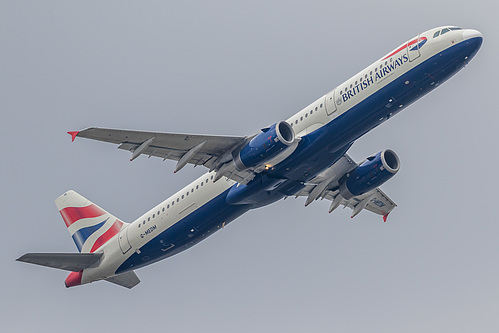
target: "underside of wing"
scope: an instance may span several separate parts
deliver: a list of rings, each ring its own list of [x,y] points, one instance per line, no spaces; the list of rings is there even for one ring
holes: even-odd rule
[[[210,166],[209,161],[222,155],[232,148],[244,142],[245,137],[218,136],[152,132],[98,128],[88,128],[77,133],[75,136],[101,141],[118,144],[118,148],[132,152],[132,160],[142,154],[152,156],[178,161],[188,152],[194,148],[199,147],[195,152],[188,162],[189,164]],[[140,148],[140,152],[136,151]]]
[[[39,265],[55,268],[69,271],[78,272],[97,263],[101,257],[103,253],[27,253],[16,260],[23,262]]]
[[[121,286],[130,289],[140,283],[140,279],[137,276],[134,271],[130,271],[125,273],[124,273],[111,277],[104,279],[107,281]]]
[[[379,215],[383,216],[384,220],[386,221],[388,214],[397,206],[381,189],[377,188],[376,189],[358,196],[348,199],[349,200],[342,198],[338,191],[328,191],[323,198],[330,200],[332,203],[330,207],[330,212],[337,208],[334,206],[336,197],[340,200],[339,205],[352,209],[352,218],[359,214],[364,209],[365,209]]]
[[[117,148],[130,151],[132,155],[130,161],[141,155],[154,156],[159,158],[177,161],[175,173],[188,164],[205,166],[212,171],[218,169],[232,159],[232,152],[247,142],[249,138],[240,136],[221,136],[152,132],[114,129],[100,128],[89,128],[84,130],[72,132],[68,132],[72,137],[73,140],[78,137],[101,141],[120,145]],[[251,170],[243,171],[228,168],[228,170],[224,170],[224,175],[240,183],[244,183],[252,179],[254,176]]]
[[[330,167],[314,178],[299,192],[295,195],[296,197],[303,196],[307,197],[305,204],[307,206],[317,199],[325,199],[331,201],[329,212],[331,212],[341,205],[352,209],[352,218],[365,209],[382,216],[386,222],[387,215],[397,206],[380,188],[375,188],[363,194],[344,199],[340,192],[340,184],[346,175],[353,170],[357,168],[359,164],[355,162],[346,154]]]

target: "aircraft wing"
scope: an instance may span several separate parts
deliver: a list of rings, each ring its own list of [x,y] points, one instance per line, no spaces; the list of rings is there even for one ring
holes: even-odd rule
[[[15,260],[54,268],[70,271],[78,272],[93,265],[99,261],[103,254],[101,253],[28,253]]]
[[[125,273],[124,273],[111,277],[104,279],[107,281],[121,286],[130,289],[140,283],[140,279],[137,276],[134,271],[130,271]]]
[[[383,216],[384,221],[386,221],[388,214],[397,206],[381,189],[377,188],[358,196],[348,199],[342,197],[339,190],[339,180],[347,173],[356,168],[359,165],[351,159],[346,153],[341,159],[307,183],[305,187],[294,196],[307,196],[305,205],[307,206],[314,201],[320,198],[331,201],[329,213],[341,205],[352,209],[352,219],[364,209],[366,209],[376,214]]]
[[[130,151],[132,155],[130,160],[133,160],[142,154],[177,161],[175,172],[179,171],[187,164],[202,165],[212,170],[217,170],[224,164],[232,159],[231,152],[246,143],[252,137],[232,136],[221,136],[171,133],[153,132],[100,128],[89,128],[80,131],[68,132],[71,135],[73,140],[78,137],[118,144],[118,148]],[[246,183],[254,177],[253,173],[249,170],[240,172],[235,170],[224,170],[224,175],[240,183]]]

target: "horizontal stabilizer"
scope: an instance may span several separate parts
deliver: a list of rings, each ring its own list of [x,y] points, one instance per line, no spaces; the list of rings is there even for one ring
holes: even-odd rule
[[[40,265],[69,271],[78,272],[93,265],[98,262],[102,255],[102,253],[27,253],[16,260],[18,261]]]
[[[124,273],[105,279],[107,281],[127,288],[130,289],[140,283],[140,281],[136,274],[132,271]]]

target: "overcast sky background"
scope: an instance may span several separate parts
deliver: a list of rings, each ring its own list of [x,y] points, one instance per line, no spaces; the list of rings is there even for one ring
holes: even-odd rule
[[[160,329],[166,332],[496,332],[499,328],[499,287],[497,202],[498,170],[497,61],[492,56],[499,53],[497,6],[493,1],[477,0],[472,2],[438,1],[267,1],[0,1],[0,134],[2,207],[1,233],[0,323],[2,332],[112,331],[129,332]],[[399,205],[385,224],[380,217],[365,211],[351,221],[349,209],[327,214],[328,202],[316,202],[305,208],[303,199],[291,199],[248,213],[194,248],[136,272],[142,282],[132,291],[104,282],[68,289],[63,286],[66,272],[13,261],[26,252],[76,252],[76,248],[54,204],[55,197],[72,188],[125,221],[132,221],[203,173],[205,169],[188,167],[173,175],[174,163],[142,156],[130,164],[128,154],[112,145],[81,139],[72,144],[67,131],[94,126],[188,133],[245,135],[290,116],[416,34],[444,24],[479,29],[484,35],[484,46],[469,66],[441,87],[356,142],[349,154],[358,160],[388,147],[396,151],[402,162],[401,172],[381,188]]]

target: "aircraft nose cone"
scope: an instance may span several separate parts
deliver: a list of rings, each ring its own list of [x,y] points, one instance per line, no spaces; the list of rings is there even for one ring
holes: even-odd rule
[[[463,40],[462,44],[465,48],[466,52],[465,57],[465,63],[469,63],[476,54],[480,48],[482,44],[483,40],[483,35],[479,31],[471,29],[466,29],[462,31],[463,36]]]
[[[466,40],[472,39],[475,38],[483,39],[483,36],[479,31],[471,29],[467,29],[463,30],[463,39]]]

